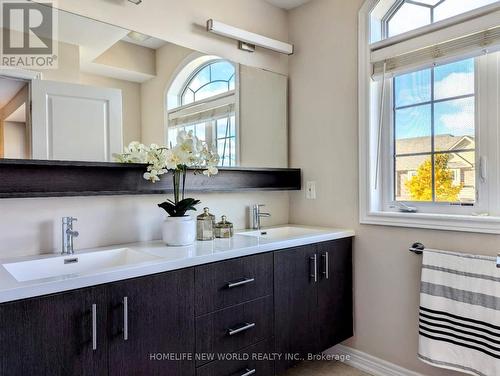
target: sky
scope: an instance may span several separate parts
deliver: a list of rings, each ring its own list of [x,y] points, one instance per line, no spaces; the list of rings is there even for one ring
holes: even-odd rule
[[[434,131],[435,135],[444,134],[449,134],[457,136],[467,135],[474,136],[475,110],[475,97],[457,99],[456,97],[467,95],[474,95],[475,88],[474,71],[474,59],[468,59],[454,63],[440,66],[434,68],[434,99],[439,101],[434,104]],[[432,99],[431,68],[421,71],[402,75],[395,78],[395,89],[396,123],[395,130],[397,139],[430,136],[432,129],[432,108],[431,104],[419,105]],[[399,109],[403,106],[412,106]]]
[[[430,24],[431,21],[429,8],[409,3],[405,3],[393,17],[389,24],[389,37]],[[499,0],[446,0],[435,8],[434,13],[434,22],[442,20],[477,8],[497,2]],[[439,3],[439,0],[413,0],[424,4],[433,5]]]

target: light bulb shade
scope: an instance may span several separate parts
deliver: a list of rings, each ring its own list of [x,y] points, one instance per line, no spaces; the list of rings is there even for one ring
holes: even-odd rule
[[[281,53],[289,55],[293,54],[294,48],[293,44],[283,42],[241,29],[234,27],[212,19],[207,20],[207,31],[226,37],[231,38],[244,43],[257,46]]]

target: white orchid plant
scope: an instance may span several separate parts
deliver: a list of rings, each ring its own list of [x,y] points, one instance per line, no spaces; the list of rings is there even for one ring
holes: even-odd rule
[[[117,161],[123,163],[144,163],[148,165],[143,177],[148,180],[154,183],[160,180],[160,176],[172,171],[173,177],[174,200],[169,200],[157,205],[163,209],[172,217],[181,217],[185,216],[188,210],[196,210],[195,206],[201,202],[193,198],[185,198],[185,187],[187,172],[188,169],[194,169],[195,174],[201,172],[207,176],[212,176],[218,173],[217,166],[219,162],[219,157],[216,152],[211,151],[206,143],[201,141],[191,132],[179,131],[177,138],[177,144],[173,147],[168,148],[154,144],[147,146],[138,142],[132,142],[127,146],[122,154],[115,154],[114,156]]]

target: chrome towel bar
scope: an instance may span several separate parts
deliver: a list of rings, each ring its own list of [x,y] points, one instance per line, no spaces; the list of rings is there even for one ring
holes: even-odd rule
[[[409,251],[414,253],[417,254],[422,254],[425,249],[425,247],[422,243],[418,242],[415,242],[417,243],[413,243],[409,248]],[[500,268],[500,253],[499,253],[496,258],[496,264],[497,268]]]

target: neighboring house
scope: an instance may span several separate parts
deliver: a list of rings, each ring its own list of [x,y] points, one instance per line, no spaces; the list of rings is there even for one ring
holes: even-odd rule
[[[475,201],[475,142],[474,137],[468,136],[438,135],[434,137],[434,148],[436,152],[441,151],[458,151],[455,153],[451,153],[451,157],[448,163],[448,167],[453,173],[454,184],[458,186],[462,184],[463,187],[459,195],[460,202],[470,203]],[[412,155],[404,157],[397,157],[395,189],[397,201],[412,201],[410,193],[406,187],[406,182],[416,175],[419,167],[422,163],[431,158],[430,155]],[[397,155],[411,154],[428,152],[430,145],[430,137],[413,138],[401,139],[396,141]]]

